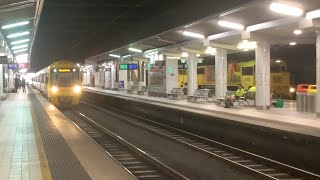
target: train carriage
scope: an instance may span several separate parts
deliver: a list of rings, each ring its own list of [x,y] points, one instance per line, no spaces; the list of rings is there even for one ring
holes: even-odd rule
[[[46,96],[47,96],[51,103],[56,106],[63,107],[78,106],[82,90],[81,84],[81,77],[80,68],[74,63],[70,61],[65,60],[61,60],[55,62],[47,67],[36,73],[34,77],[31,80],[32,85]]]
[[[294,77],[291,73],[287,71],[287,66],[285,62],[277,60],[271,63],[270,72],[270,92],[276,97],[286,98],[289,99],[295,96],[295,92]],[[228,69],[227,84],[229,90],[236,90],[239,83],[241,83],[244,87],[244,89],[248,89],[255,85],[255,61],[244,61],[246,62],[234,63],[228,63]],[[213,89],[215,84],[215,80],[214,73],[215,69],[214,65],[199,64],[197,68],[197,83],[199,88],[206,88]],[[179,65],[179,84],[182,88],[187,81],[187,69],[183,65]]]

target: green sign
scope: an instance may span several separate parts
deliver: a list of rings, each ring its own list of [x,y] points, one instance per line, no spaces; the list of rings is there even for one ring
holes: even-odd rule
[[[119,69],[122,70],[127,70],[128,68],[128,64],[120,64],[120,65]]]
[[[173,71],[172,67],[168,67],[167,70],[168,73],[172,73]]]

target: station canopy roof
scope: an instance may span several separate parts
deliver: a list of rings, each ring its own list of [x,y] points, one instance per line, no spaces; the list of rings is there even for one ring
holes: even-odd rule
[[[173,0],[45,0],[43,6],[39,24],[34,44],[32,48],[31,57],[31,65],[34,70],[42,68],[55,60],[64,59],[68,59],[76,61],[82,61],[87,58],[106,52],[154,35],[202,18],[225,11],[232,8],[238,8],[244,4],[260,2],[262,0],[203,0],[199,1],[191,0],[181,0],[177,1]],[[166,45],[165,40],[160,40],[153,43],[157,44],[144,47],[149,49],[155,47]]]
[[[223,48],[227,49],[229,53],[244,51],[253,50],[252,46],[256,46],[256,42],[264,41],[274,45],[286,46],[304,44],[316,44],[316,32],[320,27],[320,1],[316,0],[306,0],[302,1],[294,0],[275,0],[271,1],[262,1],[246,4],[240,7],[209,16],[158,34],[124,46],[120,48],[114,49],[90,58],[88,60],[98,61],[105,60],[120,60],[115,56],[111,57],[110,54],[130,58],[129,54],[137,58],[143,58],[149,54],[157,52],[167,55],[167,57],[181,57],[181,52],[186,52],[198,54],[201,56],[208,56],[215,53],[213,52],[206,53],[207,48]],[[143,53],[134,52],[129,50],[130,47],[143,51]]]
[[[39,6],[40,1],[34,0],[2,0],[0,3],[0,29],[1,39],[3,42],[1,48],[1,52],[10,56],[16,57],[18,55],[22,54],[28,54],[30,51],[32,45],[33,39],[35,32],[35,27],[37,16],[37,10]],[[27,59],[28,56],[26,55],[26,61]]]

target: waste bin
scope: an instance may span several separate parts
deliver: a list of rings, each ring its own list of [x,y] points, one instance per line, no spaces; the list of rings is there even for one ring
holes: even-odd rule
[[[314,113],[315,111],[315,106],[316,90],[316,85],[310,85],[308,86],[307,97],[307,112],[311,112]]]
[[[307,96],[308,86],[310,85],[306,84],[300,84],[297,86],[296,93],[296,110],[299,112],[307,112]]]
[[[284,100],[282,99],[276,99],[276,108],[283,108],[284,102]]]

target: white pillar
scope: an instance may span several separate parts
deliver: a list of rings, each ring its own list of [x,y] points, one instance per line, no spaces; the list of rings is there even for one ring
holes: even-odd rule
[[[256,67],[255,71],[256,79],[256,108],[260,110],[263,110],[270,109],[270,44],[266,42],[261,41],[257,43],[257,48],[255,53],[256,61]]]
[[[3,66],[4,65],[0,64],[0,100],[2,100],[3,99],[5,94],[3,93],[4,91],[4,89],[3,85],[4,79]]]
[[[194,96],[194,93],[197,88],[197,58],[195,54],[191,54],[190,52],[187,63],[187,83],[188,93],[188,97],[193,96]]]
[[[316,100],[316,105],[315,103],[316,109],[316,116],[319,117],[320,117],[320,31],[317,31],[316,48],[316,83],[317,87]]]
[[[173,88],[178,88],[178,60],[174,59],[165,59],[166,65],[166,94],[169,94]]]
[[[217,51],[215,57],[215,95],[216,99],[224,97],[226,95],[227,87],[227,50],[225,49],[217,48]]]
[[[110,67],[111,67],[111,89],[114,90],[117,88],[116,85],[116,64],[112,63]]]

